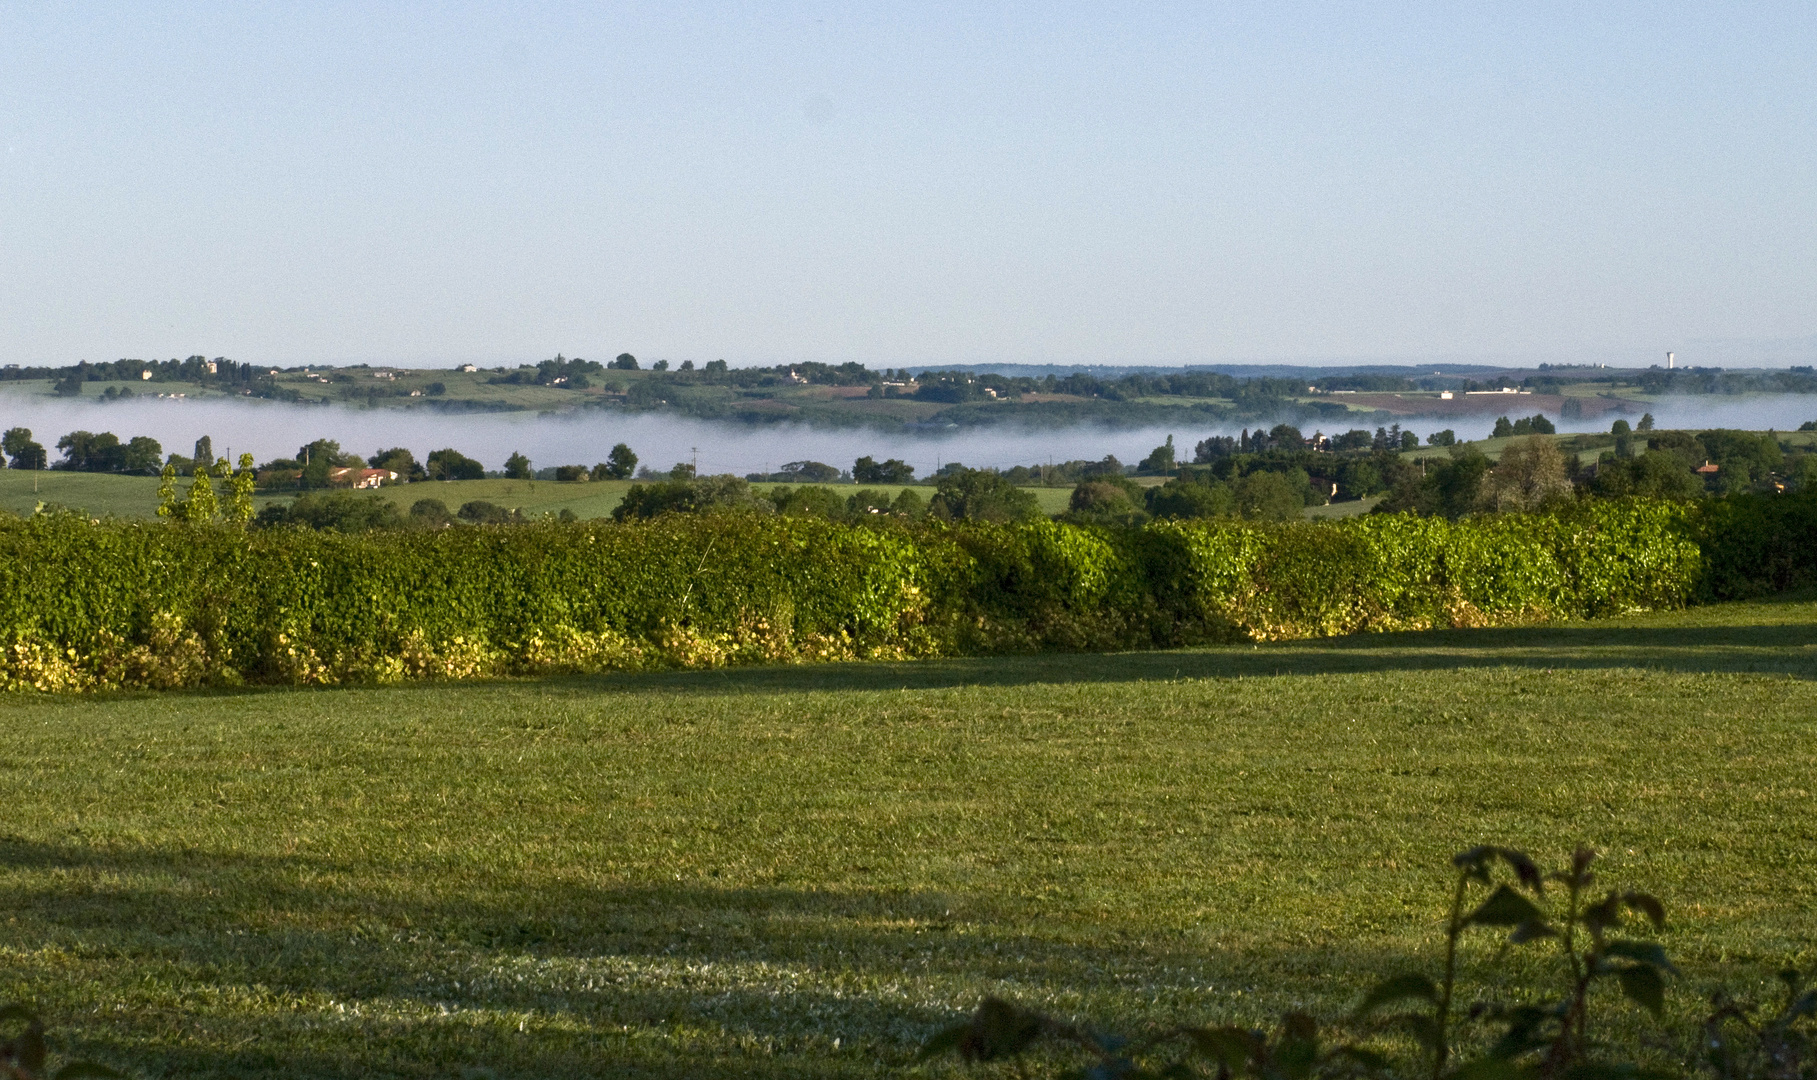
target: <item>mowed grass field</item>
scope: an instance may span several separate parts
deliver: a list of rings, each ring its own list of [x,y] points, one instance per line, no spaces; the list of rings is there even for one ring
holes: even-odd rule
[[[154,1076],[899,1076],[928,1032],[995,992],[1109,1026],[1173,1019],[1265,1022],[1283,1007],[1340,1017],[1372,976],[1434,959],[1451,853],[1479,841],[1513,843],[1557,863],[1580,840],[1603,851],[1606,881],[1657,891],[1672,913],[1665,944],[1685,969],[1670,995],[1677,1018],[1693,1017],[1713,979],[1759,989],[1782,963],[1817,964],[1817,604],[1778,601],[1608,622],[1157,653],[734,670],[499,684],[0,700],[0,999],[37,1002],[58,1046]],[[1468,949],[1473,969],[1492,949],[1486,938]]]

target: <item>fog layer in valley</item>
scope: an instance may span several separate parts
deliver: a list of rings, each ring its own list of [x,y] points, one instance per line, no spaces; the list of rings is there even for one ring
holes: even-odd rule
[[[847,469],[856,457],[902,458],[924,475],[946,462],[995,467],[1115,456],[1126,463],[1136,462],[1171,433],[1182,458],[1189,461],[1193,443],[1211,434],[1234,434],[1244,425],[1167,426],[1114,430],[1094,425],[1032,427],[1015,424],[929,433],[709,422],[655,413],[580,412],[571,414],[452,413],[423,409],[356,409],[249,401],[145,399],[105,402],[0,394],[0,427],[26,426],[48,447],[71,430],[110,431],[123,438],[150,434],[169,452],[188,453],[197,437],[210,435],[217,453],[250,451],[260,461],[292,455],[298,447],[316,438],[336,439],[347,450],[369,455],[382,447],[407,446],[421,459],[431,450],[451,446],[497,470],[514,450],[527,454],[538,467],[599,462],[616,442],[627,442],[646,465],[660,469],[697,458],[701,473],[774,471],[787,461],[816,460]],[[1817,416],[1817,397],[1781,396],[1668,398],[1651,408],[1660,428],[1729,428],[1790,430]],[[1487,437],[1493,416],[1463,419],[1401,418],[1400,423],[1423,438],[1430,432],[1451,427],[1461,440]],[[1575,422],[1552,416],[1561,431],[1607,430],[1609,417]],[[1308,435],[1316,428],[1330,433],[1371,422],[1301,422]],[[1507,403],[1511,415],[1522,415],[1518,397]]]

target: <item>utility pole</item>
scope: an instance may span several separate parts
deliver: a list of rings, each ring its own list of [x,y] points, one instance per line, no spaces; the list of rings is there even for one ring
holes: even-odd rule
[[[698,476],[698,447],[691,447],[691,466],[696,477]]]

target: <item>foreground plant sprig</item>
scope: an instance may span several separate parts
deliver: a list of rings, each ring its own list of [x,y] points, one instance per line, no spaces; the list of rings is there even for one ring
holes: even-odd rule
[[[1446,925],[1444,958],[1437,979],[1419,971],[1397,974],[1371,988],[1348,1018],[1350,1028],[1406,1031],[1421,1051],[1414,1059],[1397,1059],[1390,1051],[1357,1043],[1322,1040],[1315,1019],[1303,1013],[1288,1013],[1273,1033],[1230,1026],[1183,1026],[1158,1030],[1134,1038],[1096,1032],[996,998],[987,999],[969,1019],[938,1032],[921,1050],[922,1060],[953,1052],[969,1063],[1017,1058],[1046,1043],[1072,1048],[1093,1060],[1083,1075],[1096,1078],[1174,1077],[1212,1074],[1286,1080],[1347,1076],[1445,1078],[1558,1078],[1644,1074],[1643,1070],[1594,1044],[1590,1024],[1591,991],[1599,981],[1613,980],[1625,997],[1659,1018],[1664,1011],[1665,975],[1677,973],[1660,944],[1621,934],[1631,915],[1656,932],[1665,928],[1665,907],[1651,894],[1627,890],[1594,894],[1593,852],[1580,846],[1566,868],[1547,875],[1522,851],[1479,845],[1452,858],[1455,877]],[[1480,1004],[1458,1015],[1459,943],[1478,928],[1503,934],[1509,946],[1550,942],[1556,947],[1564,976],[1562,990],[1523,1002]],[[1491,1028],[1471,1041],[1487,1049],[1462,1060],[1456,1050],[1466,1024]],[[1561,888],[1563,909],[1551,914],[1546,908],[1548,883]],[[1788,1005],[1786,1024],[1817,1010],[1817,991],[1799,1013]]]

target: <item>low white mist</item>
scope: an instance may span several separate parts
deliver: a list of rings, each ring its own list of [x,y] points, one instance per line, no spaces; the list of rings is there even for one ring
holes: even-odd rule
[[[218,454],[252,452],[259,461],[292,455],[298,447],[316,438],[335,439],[347,450],[369,455],[382,447],[406,446],[421,458],[434,449],[453,447],[496,470],[513,451],[525,452],[537,466],[598,463],[616,442],[628,442],[646,465],[664,470],[676,462],[697,461],[701,473],[773,471],[790,460],[818,460],[847,469],[856,457],[902,458],[923,474],[956,460],[978,468],[1115,456],[1128,464],[1137,461],[1171,434],[1182,459],[1190,459],[1193,443],[1211,434],[1234,434],[1244,425],[1224,424],[1112,428],[1090,424],[1039,427],[1016,424],[935,432],[711,422],[654,413],[455,413],[423,408],[401,409],[306,406],[259,401],[138,398],[108,403],[0,393],[0,427],[26,426],[49,448],[64,433],[79,429],[155,437],[168,452],[188,453],[197,437],[209,435]],[[1661,428],[1730,428],[1791,430],[1817,416],[1817,398],[1795,395],[1754,395],[1730,398],[1705,396],[1668,399],[1649,407]],[[1493,416],[1468,418],[1399,418],[1402,426],[1422,436],[1449,427],[1465,440],[1488,436]],[[1607,430],[1611,416],[1591,422],[1554,418],[1561,431]],[[1330,432],[1375,423],[1303,423]]]

